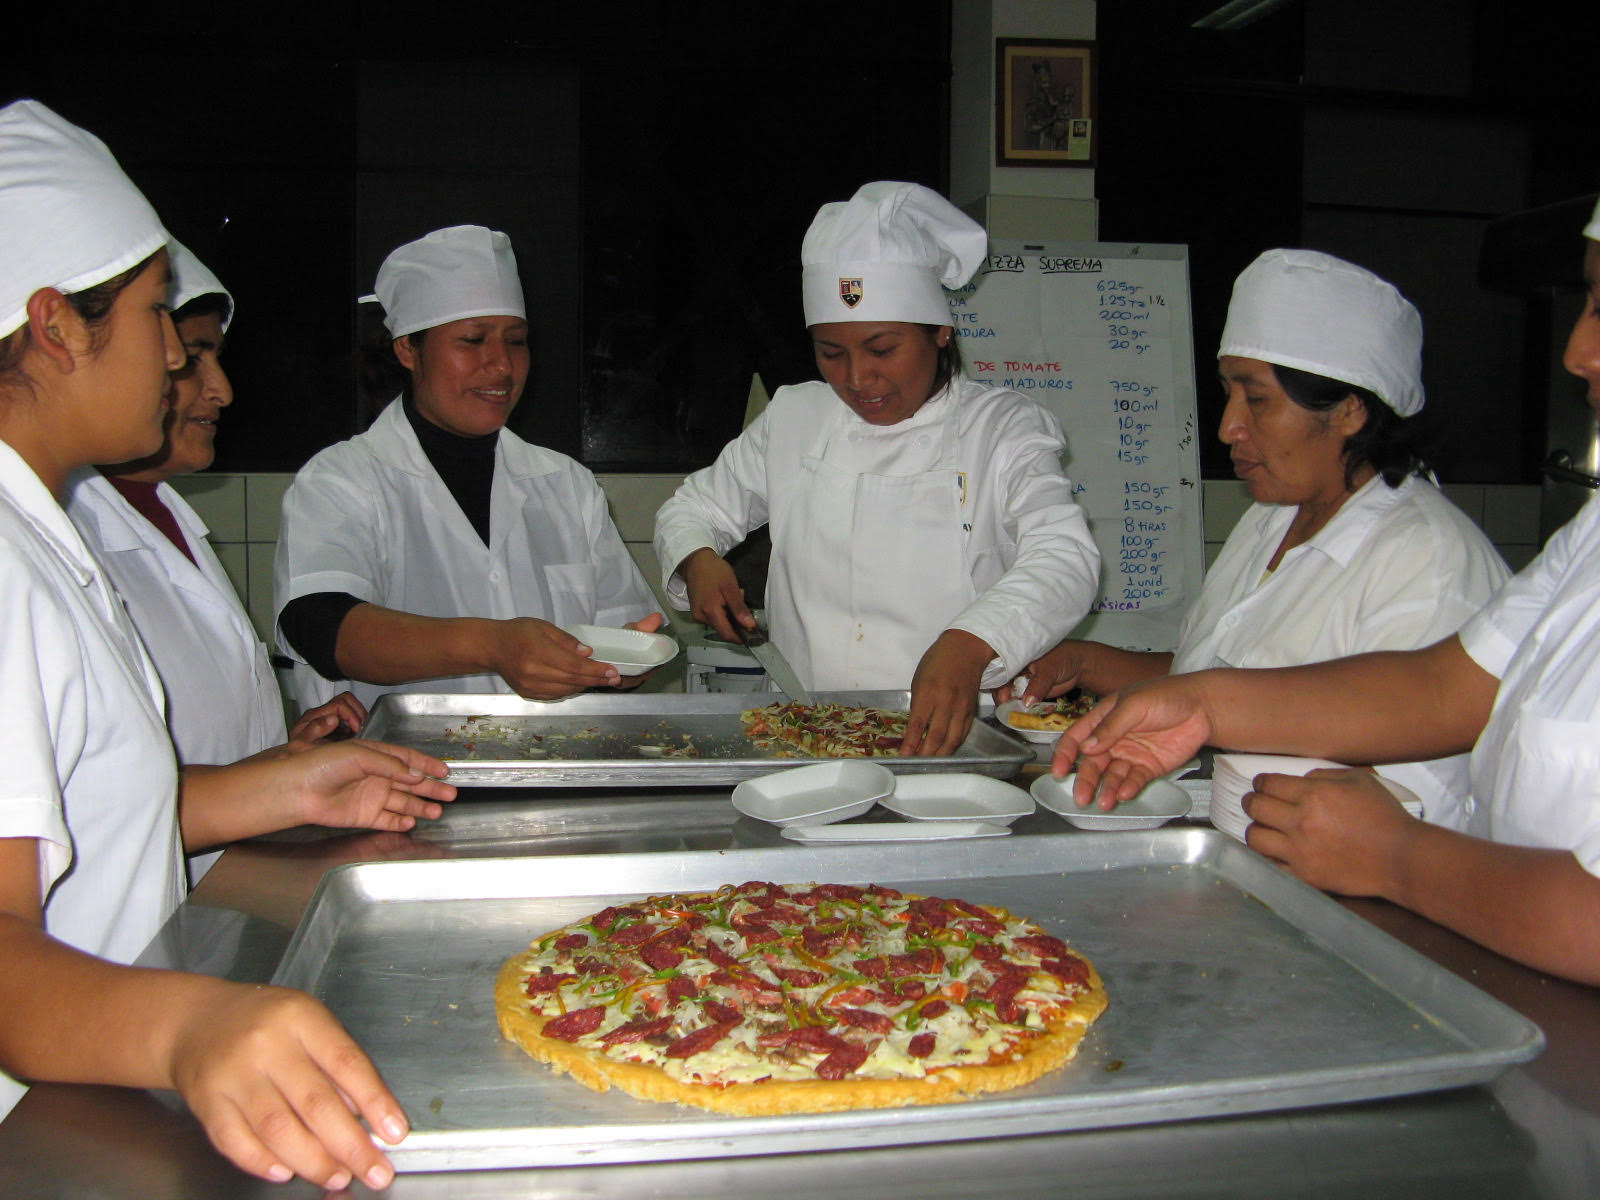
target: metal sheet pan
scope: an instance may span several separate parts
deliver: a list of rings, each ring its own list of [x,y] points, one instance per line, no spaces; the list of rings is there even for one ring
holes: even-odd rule
[[[512,695],[392,693],[379,697],[362,732],[363,736],[413,747],[447,761],[456,785],[483,787],[647,787],[731,785],[748,778],[816,761],[808,758],[780,758],[752,742],[742,731],[739,714],[754,706],[784,702],[781,695],[740,693],[614,695],[588,693],[557,702],[530,701]],[[1034,758],[1032,745],[986,721],[978,720],[954,757],[875,758],[898,774],[962,770],[1008,779]],[[910,706],[907,691],[818,692],[814,699],[904,711]],[[689,747],[694,756],[680,756]]]
[[[1045,835],[988,842],[368,864],[339,867],[325,877],[274,978],[322,998],[370,1053],[411,1117],[413,1133],[393,1154],[402,1170],[437,1170],[677,1159],[906,1144],[1155,1122],[1361,1100],[1483,1082],[1540,1052],[1544,1038],[1535,1025],[1214,830],[1170,829],[1146,833]],[[592,1091],[534,1061],[498,1036],[491,990],[499,965],[538,935],[624,898],[753,879],[876,882],[1011,906],[1063,936],[1094,961],[1106,980],[1112,1004],[1070,1065],[1023,1089],[953,1105],[774,1118],[735,1118]]]

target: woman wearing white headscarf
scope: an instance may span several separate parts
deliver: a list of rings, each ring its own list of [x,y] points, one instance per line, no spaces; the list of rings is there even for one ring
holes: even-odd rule
[[[904,754],[953,754],[971,726],[980,688],[1001,685],[1081,619],[1097,591],[1099,554],[1059,462],[1065,441],[1055,420],[1035,402],[1009,390],[979,386],[962,375],[945,290],[965,285],[987,256],[986,233],[946,200],[919,184],[879,182],[819,211],[802,244],[804,310],[823,381],[779,389],[767,410],[706,469],[692,475],[658,514],[655,545],[669,599],[731,638],[734,624],[755,625],[723,554],[761,523],[769,523],[773,548],[766,595],[772,638],[808,688],[823,690],[912,689]]]
[[[1244,799],[1248,844],[1325,891],[1388,898],[1518,961],[1592,984],[1600,983],[1600,493],[1596,493],[1535,559],[1454,635],[1421,650],[1362,655],[1309,666],[1265,671],[1209,670],[1137,686],[1115,696],[1066,731],[1052,765],[1059,774],[1077,760],[1079,803],[1098,793],[1103,806],[1126,800],[1157,774],[1180,765],[1202,744],[1371,763],[1471,752],[1471,795],[1464,832],[1413,820],[1366,770],[1317,771],[1304,778],[1264,773]],[[1600,215],[1598,208],[1584,231],[1586,303],[1569,337],[1564,363],[1588,385],[1588,402],[1600,415]]]
[[[352,743],[221,767],[177,767],[165,725],[161,681],[105,574],[59,505],[68,474],[91,463],[125,461],[155,452],[162,442],[167,374],[185,359],[167,310],[167,233],[101,142],[30,100],[0,109],[0,691],[8,707],[0,736],[0,1047],[0,1114],[10,1111],[30,1079],[178,1089],[220,1150],[255,1175],[284,1181],[296,1173],[336,1189],[358,1176],[381,1188],[394,1174],[351,1109],[391,1144],[405,1135],[405,1116],[370,1064],[327,1011],[301,993],[128,966],[183,899],[182,853],[306,822],[400,830],[437,814],[454,790],[424,776],[445,771],[442,763],[399,748]]]
[[[530,365],[523,293],[508,236],[476,225],[441,229],[393,251],[381,266],[376,286],[395,353],[411,374],[411,388],[364,433],[320,452],[300,471],[285,497],[275,573],[280,646],[296,661],[293,687],[302,706],[323,703],[347,681],[368,707],[385,691],[504,692],[551,700],[591,687],[626,686],[614,667],[597,661],[563,626],[590,624],[659,628],[654,598],[611,521],[604,494],[590,472],[566,456],[529,443],[503,427],[522,395]]]
[[[1275,667],[1322,661],[1368,651],[1416,649],[1453,633],[1486,603],[1510,572],[1485,535],[1426,478],[1412,419],[1423,406],[1420,314],[1394,287],[1363,268],[1312,250],[1267,250],[1236,281],[1217,359],[1227,401],[1218,432],[1255,503],[1234,527],[1186,617],[1174,653],[1139,653],[1091,642],[1067,641],[1030,667],[1024,702],[1081,687],[1100,696],[1144,679],[1220,666]],[[1463,754],[1434,761],[1384,765],[1379,772],[1417,794],[1428,821],[1459,828],[1466,822],[1467,757]]]

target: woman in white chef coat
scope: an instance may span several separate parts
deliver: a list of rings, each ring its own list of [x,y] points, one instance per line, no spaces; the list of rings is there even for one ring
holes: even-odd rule
[[[335,1190],[356,1177],[382,1188],[394,1174],[357,1117],[391,1143],[404,1136],[406,1118],[368,1061],[326,1010],[301,993],[128,966],[183,898],[182,853],[305,822],[399,830],[436,815],[454,790],[433,780],[444,764],[409,751],[354,742],[222,767],[177,767],[165,723],[161,682],[107,578],[58,503],[70,473],[93,462],[133,460],[161,446],[167,377],[186,357],[167,312],[167,234],[101,142],[33,101],[0,109],[0,564],[0,690],[8,706],[0,741],[0,978],[0,1114],[10,1111],[30,1079],[178,1089],[219,1149],[248,1172],[282,1181],[297,1173]]]
[[[1125,800],[1157,774],[1181,764],[1201,744],[1325,757],[1343,762],[1381,762],[1471,752],[1471,785],[1464,833],[1413,820],[1364,770],[1317,771],[1305,778],[1263,773],[1244,799],[1250,845],[1325,891],[1388,898],[1520,962],[1592,984],[1600,983],[1600,492],[1572,520],[1552,536],[1541,553],[1456,634],[1422,650],[1373,654],[1278,670],[1209,670],[1135,686],[1108,699],[1064,734],[1052,765],[1059,774],[1077,761],[1079,803],[1099,793],[1102,806]],[[1600,211],[1598,207],[1586,228],[1584,275],[1587,297],[1565,349],[1565,366],[1588,384],[1588,401],[1600,416]]]
[[[286,729],[282,697],[266,651],[208,539],[209,529],[169,481],[212,465],[217,426],[234,393],[219,359],[234,312],[233,298],[199,259],[175,240],[168,243],[171,278],[168,301],[187,360],[173,376],[166,437],[158,453],[140,461],[76,473],[69,482],[67,512],[108,571],[160,673],[167,693],[169,728],[182,763],[230,763],[289,740],[305,745],[341,728],[358,732],[366,713],[349,692],[297,720],[292,739]]]
[[[302,706],[322,703],[346,681],[367,706],[385,691],[504,692],[551,700],[591,687],[633,686],[561,627],[576,624],[623,625],[654,631],[662,623],[651,591],[623,545],[593,474],[562,454],[530,444],[503,427],[523,393],[530,364],[524,298],[509,237],[476,225],[441,229],[391,252],[379,270],[376,289],[396,356],[411,375],[411,388],[364,433],[322,451],[300,471],[285,497],[275,573],[280,646],[296,661],[293,687]]]
[[[1416,450],[1415,415],[1423,408],[1421,316],[1393,286],[1354,264],[1312,250],[1267,250],[1235,282],[1217,361],[1227,402],[1218,432],[1255,503],[1236,524],[1185,618],[1173,653],[1141,653],[1085,641],[1066,641],[1029,667],[1023,701],[1062,694],[1075,686],[1102,695],[1137,681],[1212,667],[1275,667],[1322,661],[1368,651],[1417,649],[1452,634],[1486,603],[1510,573],[1486,536],[1425,477],[1427,468]],[[1459,829],[1466,822],[1467,756],[1463,754],[1425,762],[1384,765],[1379,772],[1417,793],[1427,820]]]
[[[764,521],[770,525],[772,552],[766,596],[772,639],[809,689],[912,689],[904,754],[952,754],[970,729],[980,688],[1001,685],[1081,619],[1097,590],[1099,555],[1059,462],[1065,443],[1055,419],[1033,401],[1008,390],[978,386],[962,374],[945,291],[965,284],[986,257],[985,231],[943,198],[921,185],[878,181],[819,211],[802,244],[805,316],[823,381],[779,389],[767,410],[706,469],[692,475],[658,514],[655,545],[669,598],[726,636],[755,625],[723,554]]]

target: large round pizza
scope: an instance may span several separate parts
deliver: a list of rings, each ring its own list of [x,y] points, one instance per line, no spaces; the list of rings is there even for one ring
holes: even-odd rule
[[[1105,989],[1093,966],[1056,936],[1002,908],[872,886],[753,882],[700,894],[660,896],[612,907],[542,936],[503,965],[496,984],[496,1003],[502,1033],[530,1054],[601,1092],[614,1086],[640,1099],[677,1102],[742,1116],[940,1103],[1022,1086],[1072,1059],[1087,1029],[1108,1005]]]

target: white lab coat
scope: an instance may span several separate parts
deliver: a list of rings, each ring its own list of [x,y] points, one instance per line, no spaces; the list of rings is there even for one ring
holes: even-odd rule
[[[808,687],[820,690],[906,689],[922,655],[946,628],[961,628],[983,639],[997,652],[981,679],[983,688],[998,687],[1067,633],[1087,612],[1097,590],[1099,555],[1059,461],[1065,443],[1055,419],[1033,401],[1005,389],[986,388],[960,377],[908,419],[890,427],[873,426],[856,416],[824,382],[780,388],[766,411],[707,468],[692,475],[657,515],[655,546],[669,602],[687,608],[686,585],[674,568],[693,550],[706,545],[722,555],[754,528],[770,522],[773,547],[766,596],[772,638]]]
[[[1597,492],[1574,519],[1552,536],[1541,555],[1509,582],[1459,634],[1468,655],[1500,681],[1489,719],[1471,754],[1472,804],[1465,831],[1501,843],[1571,850],[1590,873],[1600,875],[1600,496]]]
[[[1431,483],[1413,476],[1392,489],[1377,476],[1365,483],[1309,541],[1290,550],[1270,577],[1265,570],[1295,516],[1295,506],[1254,504],[1236,524],[1181,627],[1171,672],[1176,674],[1216,667],[1268,668],[1304,664],[1372,651],[1417,649],[1453,634],[1490,599],[1510,573],[1485,535]],[[1469,790],[1466,754],[1427,762],[1381,765],[1379,772],[1416,792],[1430,822],[1461,829]]]
[[[67,512],[107,570],[162,678],[167,698],[168,723],[181,763],[229,764],[285,741],[287,735],[281,696],[265,648],[207,539],[209,530],[195,511],[166,483],[156,492],[172,513],[196,559],[192,563],[97,471],[89,468],[68,482]]]
[[[69,519],[27,464],[7,445],[0,442],[0,689],[7,706],[0,728],[0,837],[37,839],[45,929],[54,937],[87,952],[124,964],[136,957],[184,897],[184,880],[177,808],[176,763],[165,723],[160,679],[114,591]],[[10,1110],[25,1088],[0,1073],[0,1117]]]
[[[390,609],[431,617],[540,618],[560,626],[589,623],[614,626],[640,620],[658,608],[651,590],[629,555],[609,515],[605,495],[591,473],[570,458],[500,431],[491,497],[490,544],[486,546],[427,459],[398,401],[389,405],[367,432],[321,451],[299,473],[286,494],[275,562],[276,613],[296,597],[327,592],[346,593]],[[510,690],[498,674],[467,675],[389,686],[327,681],[304,663],[278,632],[279,647],[296,661],[293,678],[295,699],[303,708],[321,704],[347,687],[370,707],[385,692],[505,693]]]

